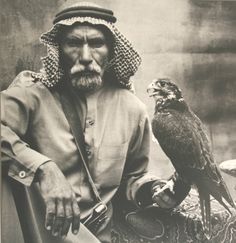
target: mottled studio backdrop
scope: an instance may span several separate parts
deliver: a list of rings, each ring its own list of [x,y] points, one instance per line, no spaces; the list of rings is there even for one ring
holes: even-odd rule
[[[137,95],[147,106],[151,117],[152,117],[154,105],[152,100],[146,95],[146,87],[151,80],[156,77],[169,77],[175,80],[184,92],[186,99],[194,110],[207,125],[212,143],[215,157],[218,163],[228,159],[236,159],[236,32],[236,1],[192,0],[94,0],[93,2],[112,8],[118,18],[118,26],[121,30],[133,43],[142,56],[143,62],[138,72],[134,77]],[[50,27],[52,17],[63,0],[0,0],[1,5],[0,26],[0,79],[1,89],[5,89],[10,83],[16,74],[25,69],[38,71],[40,67],[40,56],[45,55],[45,49],[38,41],[39,35]],[[172,172],[172,165],[153,141],[151,155],[152,160],[151,171],[166,179]],[[232,192],[235,181],[232,177],[224,175]]]

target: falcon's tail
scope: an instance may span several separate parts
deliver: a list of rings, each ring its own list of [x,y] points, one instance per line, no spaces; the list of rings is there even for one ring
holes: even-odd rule
[[[232,214],[231,210],[229,208],[223,200],[224,198],[226,202],[227,200],[227,202],[232,208],[236,209],[236,207],[231,195],[225,183],[222,178],[220,190],[221,196],[221,198],[217,197],[216,198],[229,212],[230,213]]]
[[[212,230],[211,221],[211,212],[210,199],[210,195],[207,193],[203,191],[198,189],[200,201],[201,214],[202,218],[202,222],[203,230],[204,234],[208,240],[211,238],[211,228]]]
[[[232,214],[232,208],[236,209],[235,204],[224,180],[219,170],[216,166],[215,166],[210,168],[210,167],[206,169],[208,173],[207,177],[202,178],[201,177],[202,181],[198,183],[204,191],[208,192],[223,206],[227,209],[228,212]]]
[[[235,204],[230,193],[226,184],[223,178],[218,170],[215,171],[219,174],[218,175],[219,181],[217,182],[214,180],[212,180],[205,184],[205,185],[210,193],[221,205],[225,207],[230,214],[232,214],[232,212],[230,208],[228,207],[226,203],[232,207],[232,208],[236,209]]]

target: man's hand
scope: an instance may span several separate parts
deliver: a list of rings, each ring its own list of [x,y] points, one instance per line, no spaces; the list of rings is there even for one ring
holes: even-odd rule
[[[169,180],[169,181],[165,183],[163,182],[154,184],[152,188],[152,199],[154,203],[155,203],[162,208],[168,209],[173,208],[178,204],[176,199],[175,198],[174,186],[174,182],[171,180]]]
[[[69,230],[70,226],[72,226],[72,233],[77,234],[79,230],[80,220],[80,211],[73,191],[70,185],[61,171],[58,167],[54,162],[47,162],[39,167],[39,183],[42,196],[46,204],[46,211],[45,226],[47,230],[51,230],[52,235],[65,237]]]

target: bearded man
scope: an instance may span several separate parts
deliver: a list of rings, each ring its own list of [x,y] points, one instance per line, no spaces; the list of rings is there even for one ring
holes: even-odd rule
[[[71,6],[67,3],[60,12],[56,15],[52,29],[42,35],[40,40],[47,46],[48,54],[42,59],[43,68],[39,73],[24,71],[17,76],[10,88],[2,92],[2,144],[3,160],[8,166],[8,176],[16,180],[18,189],[14,189],[15,198],[25,242],[107,242],[111,242],[110,233],[112,214],[112,206],[111,201],[119,188],[124,197],[138,207],[144,207],[155,203],[164,208],[172,208],[181,202],[189,191],[189,186],[185,185],[175,178],[171,180],[178,183],[181,192],[174,195],[163,190],[159,190],[160,180],[154,176],[150,176],[147,172],[149,156],[150,128],[146,109],[142,102],[130,91],[132,87],[130,78],[136,71],[141,61],[140,57],[129,42],[119,31],[114,24],[116,20],[112,11],[90,3],[76,3]],[[78,140],[73,132],[70,120],[71,118],[77,126],[81,125],[82,136]],[[87,160],[85,166],[79,149]],[[99,217],[93,221],[94,213],[98,213]],[[78,145],[81,141],[85,151]]]

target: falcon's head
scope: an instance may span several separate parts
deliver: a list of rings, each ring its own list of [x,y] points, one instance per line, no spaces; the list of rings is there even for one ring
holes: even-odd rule
[[[166,78],[162,78],[160,79],[156,79],[148,86],[147,91],[149,95],[149,96],[154,98],[156,102],[159,101],[167,101],[176,100],[178,101],[183,98],[181,91],[177,86],[177,85],[170,81],[172,80]]]

